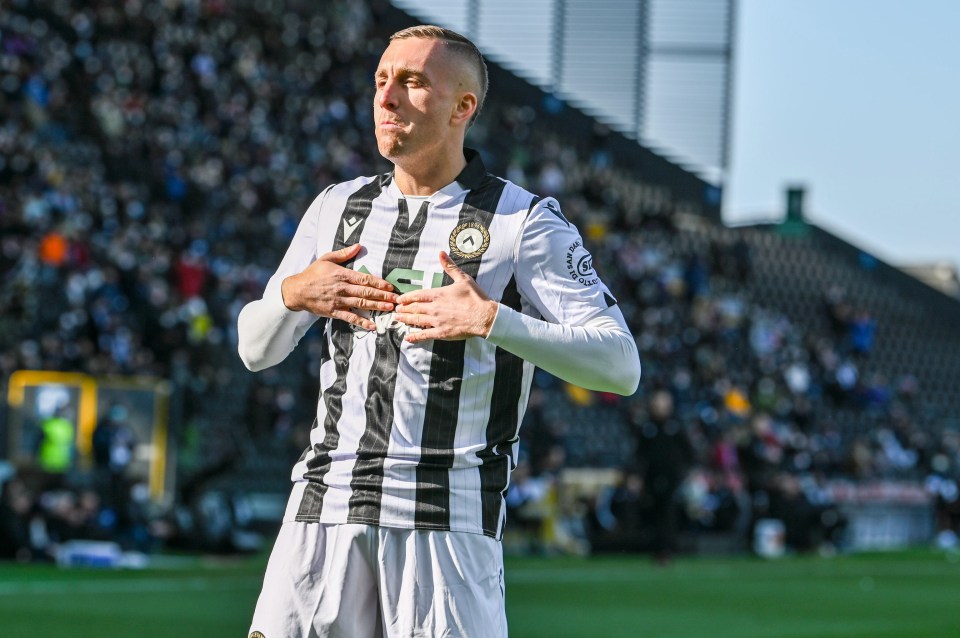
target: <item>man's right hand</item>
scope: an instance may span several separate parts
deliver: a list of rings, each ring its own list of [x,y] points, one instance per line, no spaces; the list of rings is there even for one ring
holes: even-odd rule
[[[305,310],[320,316],[342,320],[371,331],[377,328],[373,321],[356,313],[356,309],[371,311],[393,311],[398,297],[390,283],[378,277],[353,270],[339,265],[357,256],[361,249],[360,243],[346,248],[324,254],[299,274],[287,277],[281,284],[281,294],[286,308],[297,311]]]

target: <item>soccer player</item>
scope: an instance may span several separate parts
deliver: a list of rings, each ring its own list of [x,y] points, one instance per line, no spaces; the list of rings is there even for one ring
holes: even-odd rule
[[[480,109],[487,89],[487,69],[477,48],[463,36],[438,27],[420,26],[394,33],[375,74],[374,121],[379,152],[395,165],[393,172],[330,186],[315,199],[303,218],[287,252],[260,300],[249,303],[239,316],[239,352],[247,368],[256,371],[282,362],[317,318],[325,320],[319,398],[310,445],[294,467],[292,495],[269,562],[249,635],[270,638],[318,636],[506,636],[501,539],[505,512],[503,498],[516,457],[518,433],[535,366],[583,387],[629,395],[639,384],[640,367],[636,346],[610,292],[598,277],[577,230],[564,217],[556,199],[538,197],[486,171],[477,153],[464,147],[464,135]]]

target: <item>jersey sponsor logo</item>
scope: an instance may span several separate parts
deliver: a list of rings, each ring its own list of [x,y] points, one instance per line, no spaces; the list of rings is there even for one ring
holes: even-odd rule
[[[463,259],[471,259],[480,256],[488,249],[490,242],[490,235],[486,228],[478,222],[467,222],[456,227],[450,236],[449,245],[452,253]]]
[[[599,283],[599,278],[596,273],[593,266],[593,258],[583,245],[582,240],[578,239],[568,249],[566,257],[566,267],[571,279],[580,283],[585,286],[592,286]]]
[[[394,268],[384,279],[393,285],[398,293],[403,294],[409,292],[426,288],[438,288],[443,285],[444,273],[440,272],[433,272],[407,268]],[[376,332],[383,335],[388,330],[397,330],[401,335],[421,330],[415,327],[396,321],[394,311],[368,311],[357,309],[357,313],[372,320],[376,325]],[[357,326],[352,326],[356,338],[362,338],[370,333],[365,329]],[[365,266],[361,266],[357,272],[371,274]]]

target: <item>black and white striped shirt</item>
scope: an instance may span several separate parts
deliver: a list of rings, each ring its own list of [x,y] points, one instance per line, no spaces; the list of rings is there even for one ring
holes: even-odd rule
[[[518,435],[534,370],[533,365],[481,338],[412,344],[402,340],[408,327],[393,320],[392,313],[374,313],[377,332],[368,332],[337,320],[326,321],[320,376],[320,397],[310,444],[292,471],[294,487],[284,520],[332,523],[361,523],[393,527],[480,533],[499,539],[505,516],[503,497],[516,459]],[[487,173],[477,153],[467,150],[468,164],[456,180],[422,202],[411,224],[407,201],[390,174],[361,178],[329,187],[310,205],[278,270],[269,281],[263,300],[279,300],[282,280],[301,271],[323,254],[360,242],[364,249],[347,267],[366,271],[390,281],[400,293],[452,283],[440,267],[438,252],[443,249],[492,298],[527,315],[558,323],[581,325],[616,302],[592,269],[592,261],[575,227],[564,218],[555,199],[541,199],[514,184]],[[287,345],[291,350],[317,317],[300,311]]]

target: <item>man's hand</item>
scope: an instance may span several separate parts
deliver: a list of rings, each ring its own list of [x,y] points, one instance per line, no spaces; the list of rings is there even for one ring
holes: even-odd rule
[[[391,283],[372,275],[358,272],[340,265],[356,256],[361,248],[359,243],[346,248],[324,254],[299,274],[288,277],[281,283],[281,292],[284,304],[291,310],[305,310],[320,316],[342,320],[371,331],[376,329],[375,322],[358,314],[353,310],[360,309],[371,311],[392,311],[398,298]]]
[[[396,320],[423,330],[409,333],[405,340],[414,343],[432,339],[453,340],[463,340],[472,336],[487,337],[492,326],[499,304],[488,297],[472,277],[462,271],[445,252],[440,251],[440,263],[444,270],[453,280],[453,284],[439,288],[414,291],[400,296],[395,316]]]

